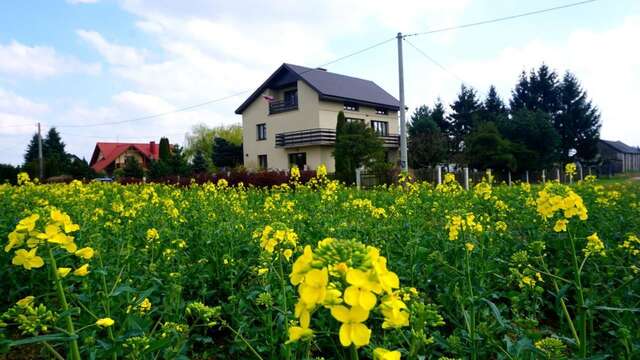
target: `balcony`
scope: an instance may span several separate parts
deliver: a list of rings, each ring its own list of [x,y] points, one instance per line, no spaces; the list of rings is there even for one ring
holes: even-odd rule
[[[276,134],[276,147],[288,148],[295,147],[299,147],[319,145],[335,145],[336,133],[335,129],[325,128],[317,128],[315,129],[310,129]],[[386,136],[379,136],[383,142],[383,146],[386,148],[398,148],[400,140],[398,135],[394,134],[390,134]]]
[[[283,100],[273,101],[269,102],[269,115],[280,113],[288,111],[297,110],[298,108],[298,100],[297,96]]]

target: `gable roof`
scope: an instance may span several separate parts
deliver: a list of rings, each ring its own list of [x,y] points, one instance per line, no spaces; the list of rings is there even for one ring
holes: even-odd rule
[[[349,101],[364,105],[383,107],[393,110],[399,110],[399,101],[379,86],[372,81],[344,75],[330,72],[322,69],[316,69],[290,64],[284,63],[255,91],[236,109],[235,113],[240,114],[271,85],[277,85],[279,79],[285,78],[290,82],[297,80],[302,80],[319,94],[320,99],[334,101]]]
[[[131,148],[136,150],[147,159],[157,159],[159,156],[159,146],[155,142],[152,149],[152,143],[121,143],[97,142],[91,159],[90,166],[97,172],[103,171],[106,168],[119,156]],[[104,157],[98,161],[98,157],[101,152]]]
[[[600,141],[601,141],[615,150],[615,151],[623,153],[632,154],[640,154],[640,149],[632,147],[620,141],[610,141],[601,139]]]

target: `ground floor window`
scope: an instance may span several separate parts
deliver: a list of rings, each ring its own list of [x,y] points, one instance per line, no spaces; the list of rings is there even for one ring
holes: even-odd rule
[[[292,167],[295,165],[300,169],[304,169],[307,164],[306,157],[306,153],[304,152],[300,152],[302,153],[290,153],[289,156],[289,166]]]
[[[265,154],[260,154],[262,155],[258,155],[258,160],[259,168],[262,169],[266,169],[268,168],[268,164],[267,155]]]

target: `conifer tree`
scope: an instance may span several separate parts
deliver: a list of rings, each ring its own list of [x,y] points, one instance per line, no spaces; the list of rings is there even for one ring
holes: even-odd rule
[[[464,148],[464,138],[472,131],[474,124],[479,120],[481,107],[479,100],[478,102],[476,91],[472,88],[462,84],[458,97],[451,106],[452,112],[449,116],[451,129],[450,131],[452,143],[452,148],[455,153],[462,151]]]

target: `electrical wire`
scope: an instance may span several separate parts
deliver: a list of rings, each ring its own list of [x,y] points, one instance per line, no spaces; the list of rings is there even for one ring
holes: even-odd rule
[[[416,36],[450,31],[472,27],[494,23],[498,22],[511,20],[523,17],[535,15],[583,5],[595,2],[600,0],[586,0],[584,1],[576,2],[554,7],[537,10],[513,15],[491,19],[448,27],[403,35],[405,37]]]
[[[243,90],[243,91],[223,97],[192,105],[161,113],[139,117],[124,120],[91,124],[64,124],[54,126],[57,128],[82,128],[114,125],[151,119],[201,107],[214,103],[226,100],[246,93],[253,90]],[[370,50],[387,43],[395,39],[395,37],[393,37],[377,43],[320,65],[315,68],[311,68],[298,74],[301,75],[308,72],[318,70],[317,68],[324,67]]]
[[[460,82],[465,83],[464,79],[463,79],[455,73],[447,68],[439,62],[427,54],[422,50],[416,46],[411,42],[407,39],[405,37],[404,41],[406,42],[429,61],[437,66],[441,69],[454,77],[460,81]]]

